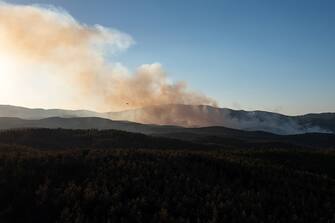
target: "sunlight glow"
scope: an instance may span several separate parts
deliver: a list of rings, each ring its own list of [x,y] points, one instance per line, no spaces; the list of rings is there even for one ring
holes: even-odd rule
[[[16,100],[19,96],[15,93],[18,92],[14,90],[15,84],[15,75],[11,75],[14,73],[15,69],[15,64],[11,58],[7,57],[4,56],[0,54],[0,87],[0,102],[9,104],[13,101],[17,101]]]

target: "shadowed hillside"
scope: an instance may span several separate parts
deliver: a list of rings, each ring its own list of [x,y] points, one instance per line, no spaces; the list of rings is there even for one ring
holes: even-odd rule
[[[111,130],[101,131],[93,130],[25,129],[0,132],[0,222],[18,222],[33,223],[56,222],[166,222],[255,222],[305,222],[333,222],[335,218],[334,212],[335,206],[335,149],[319,150],[270,148],[248,150],[238,147],[232,150],[203,148],[176,140],[170,140]]]
[[[218,126],[242,130],[255,131],[264,131],[273,133],[287,135],[292,134],[315,133],[335,133],[335,113],[310,114],[299,116],[288,116],[276,113],[261,111],[250,111],[236,110],[200,105],[185,105],[171,104],[169,105],[163,105],[140,108],[140,109],[127,110],[119,112],[113,112],[101,113],[83,110],[37,109],[31,109],[13,106],[0,105],[0,117],[8,117],[35,120],[44,119],[54,117],[67,118],[90,117],[96,117],[122,121],[128,121],[146,124],[171,125],[189,127],[199,127]]]
[[[97,118],[93,117],[89,118],[59,118],[57,117],[38,120],[26,120],[15,118],[0,118],[0,129],[41,128],[46,128],[55,129],[59,128],[68,129],[80,129],[87,130],[91,129],[106,130],[110,129],[145,134],[149,136],[154,136],[180,140],[205,145],[203,144],[219,147],[233,147],[255,148],[260,147],[264,148],[268,146],[278,146],[288,148],[297,147],[315,148],[313,149],[324,148],[335,148],[335,134],[319,133],[310,133],[295,135],[280,135],[259,131],[246,131],[226,128],[217,126],[218,127],[188,128],[173,126],[145,125],[137,123],[122,121],[114,121],[107,119]]]

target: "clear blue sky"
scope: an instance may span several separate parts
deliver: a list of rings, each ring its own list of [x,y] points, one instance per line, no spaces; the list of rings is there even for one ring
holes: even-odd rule
[[[82,23],[97,24],[118,29],[131,35],[137,43],[127,51],[118,56],[117,60],[133,69],[144,63],[161,62],[173,80],[186,80],[192,88],[199,90],[218,100],[221,106],[239,109],[276,111],[288,114],[297,114],[313,112],[335,111],[335,0],[202,0],[131,0],[94,0],[89,1],[77,0],[10,0],[6,2],[27,4],[33,3],[50,4],[62,7]]]

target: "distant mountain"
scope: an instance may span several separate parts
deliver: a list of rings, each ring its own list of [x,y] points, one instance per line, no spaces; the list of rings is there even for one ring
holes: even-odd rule
[[[279,134],[300,134],[313,132],[326,133],[335,133],[335,113],[310,114],[299,116],[288,116],[276,113],[261,111],[251,111],[235,110],[224,108],[219,108],[208,106],[180,105],[162,105],[120,112],[107,113],[108,117],[115,120],[125,120],[149,124],[172,125],[191,127],[222,126],[235,129],[255,131],[264,131]]]
[[[288,116],[276,113],[261,111],[251,111],[235,110],[224,108],[218,108],[209,106],[183,105],[161,105],[117,112],[100,113],[91,111],[81,110],[40,109],[31,109],[20,107],[5,105],[0,105],[0,117],[14,117],[24,119],[41,119],[53,117],[69,118],[80,117],[97,117],[115,120],[122,120],[146,124],[167,125],[190,127],[197,127],[220,126],[241,130],[256,131],[264,131],[284,135],[310,133],[314,132],[323,133],[335,133],[335,113],[330,113],[310,114],[298,116]]]
[[[51,109],[39,109],[41,108],[34,109],[16,106],[6,105],[0,105],[0,117],[12,117],[31,120],[41,119],[53,117],[61,117],[65,118],[76,117],[98,117],[102,114],[96,112],[84,110],[73,110]]]
[[[56,117],[47,118],[38,120],[29,120],[18,118],[4,117],[0,117],[0,129],[4,130],[5,129],[35,128],[49,128],[54,129],[58,128],[69,129],[93,129],[104,130],[111,129],[124,131],[136,133],[148,134],[165,133],[177,131],[183,127],[171,126],[162,126],[148,125],[125,121],[115,121],[107,119],[95,117],[66,118]]]
[[[245,149],[252,148],[294,148],[298,147],[319,148],[335,148],[335,134],[317,133],[312,133],[296,135],[278,135],[266,132],[258,131],[248,131],[231,129],[224,127],[213,127],[189,128],[174,126],[148,125],[124,121],[114,121],[107,119],[94,117],[86,118],[64,118],[54,117],[38,120],[27,120],[16,118],[0,118],[0,129],[4,130],[13,129],[31,128],[68,129],[90,129],[105,130],[109,129],[118,130],[134,133],[140,133],[152,136],[167,138],[194,143],[194,145],[198,145],[222,147],[241,148]]]

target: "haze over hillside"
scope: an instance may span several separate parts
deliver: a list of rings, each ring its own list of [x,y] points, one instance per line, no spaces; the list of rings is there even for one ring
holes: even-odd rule
[[[53,117],[61,117],[65,118],[78,117],[97,117],[115,120],[121,120],[141,123],[146,124],[171,125],[187,127],[195,127],[222,126],[235,129],[254,131],[264,131],[279,134],[299,134],[312,132],[325,133],[335,133],[335,113],[310,114],[298,116],[288,116],[276,113],[261,111],[250,111],[236,110],[199,105],[200,106],[190,105],[164,105],[147,107],[139,109],[129,110],[118,112],[99,113],[97,112],[82,110],[40,109],[34,109],[5,105],[0,105],[0,117],[12,117],[31,120],[41,119]]]

